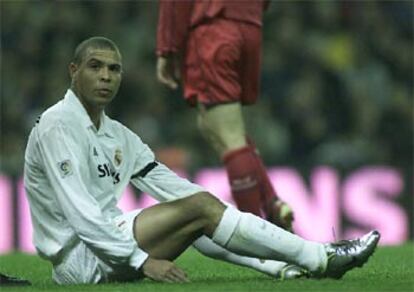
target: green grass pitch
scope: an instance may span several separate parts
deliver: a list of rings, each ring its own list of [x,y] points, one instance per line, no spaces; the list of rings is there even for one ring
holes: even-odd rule
[[[147,280],[132,284],[77,285],[73,286],[56,286],[51,279],[51,266],[36,256],[16,253],[0,256],[0,272],[26,278],[34,284],[29,287],[8,288],[0,287],[0,291],[120,291],[124,292],[131,291],[166,291],[170,292],[179,291],[262,291],[362,291],[414,291],[414,244],[412,243],[396,247],[380,247],[366,265],[362,268],[353,270],[348,273],[340,280],[323,279],[323,280],[310,279],[283,281],[277,281],[267,276],[252,270],[213,260],[202,256],[195,251],[190,249],[177,260],[177,264],[185,270],[192,282],[184,284],[170,284],[158,283]]]

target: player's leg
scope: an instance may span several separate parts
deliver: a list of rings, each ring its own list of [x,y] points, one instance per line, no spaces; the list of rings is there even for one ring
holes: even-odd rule
[[[233,197],[239,209],[260,216],[264,215],[268,219],[282,227],[290,230],[293,218],[292,211],[288,206],[279,200],[267,174],[266,170],[256,148],[251,140],[247,144],[245,128],[242,112],[242,105],[238,102],[233,103],[221,104],[208,108],[200,103],[198,107],[198,124],[201,131],[205,137],[215,149],[222,159],[227,171],[232,192]]]
[[[243,53],[239,72],[240,76],[241,92],[240,100],[242,104],[249,105],[257,102],[260,92],[260,78],[262,51],[261,53],[262,35],[259,27],[240,22],[239,28],[244,40],[243,45]],[[281,201],[272,185],[261,157],[252,139],[248,138],[248,143],[254,154],[256,159],[256,170],[259,174],[260,178],[260,185],[262,189],[261,197],[262,207],[266,217],[269,221],[277,225],[290,230],[293,219],[293,211],[287,204]]]
[[[292,231],[292,223],[294,219],[293,211],[291,207],[280,199],[275,190],[271,182],[264,164],[259,151],[251,138],[247,137],[247,141],[249,145],[255,154],[257,171],[260,172],[261,183],[262,191],[262,210],[264,210],[265,216],[268,221],[273,223],[290,231]]]
[[[256,159],[253,150],[247,145],[245,128],[242,113],[241,104],[236,102],[225,104],[219,104],[207,109],[204,105],[199,104],[198,109],[198,124],[200,131],[206,139],[213,147],[222,160],[226,168],[229,180],[233,198],[240,210],[261,216],[261,194],[260,177],[256,165]]]
[[[205,25],[201,25],[190,32],[184,68],[184,96],[191,104],[200,106],[198,119],[201,132],[220,157],[226,152],[233,150],[239,150],[232,155],[233,159],[228,159],[224,161],[232,187],[232,195],[237,205],[241,210],[250,212],[261,216],[260,193],[256,190],[258,186],[255,182],[256,178],[251,174],[254,158],[246,144],[244,124],[239,103],[241,93],[239,73],[239,66],[241,54],[241,37],[239,28],[236,22],[222,19],[216,19]],[[208,110],[202,105],[209,105]]]
[[[251,104],[257,99],[259,85],[261,32],[258,27],[220,19],[212,22],[207,25],[202,25],[193,30],[190,35],[185,63],[184,78],[184,88],[185,96],[190,103],[199,105],[199,113],[198,118],[200,131],[222,159],[227,171],[231,187],[233,198],[239,209],[248,212],[271,219],[280,217],[279,208],[269,208],[269,206],[280,207],[272,202],[276,197],[272,186],[269,182],[265,168],[255,152],[255,148],[247,145],[245,129],[241,108],[241,104]],[[289,228],[291,222],[286,220],[279,220],[282,227]]]
[[[353,268],[362,266],[374,252],[379,240],[380,236],[377,231],[373,231],[358,239],[354,240],[349,240],[334,244],[323,244],[302,239],[298,236],[291,233],[256,216],[249,213],[243,213],[230,206],[228,206],[223,214],[222,218],[214,233],[212,240],[221,246],[237,254],[256,257],[258,258],[278,260],[304,267],[310,271],[313,276],[317,276],[339,278],[349,270]]]
[[[308,271],[298,266],[275,260],[267,260],[251,257],[238,255],[213,242],[211,239],[206,236],[202,236],[193,243],[193,245],[199,252],[208,257],[215,259],[250,268],[268,275],[275,279],[282,280],[302,278],[311,276]]]
[[[170,202],[162,203],[145,209],[135,218],[134,227],[134,236],[139,246],[153,258],[158,259],[173,260],[189,247],[197,238],[204,234],[211,236],[219,222],[226,207],[215,197],[207,193],[199,193],[188,197]]]
[[[134,227],[134,235],[140,247],[147,252],[152,258],[161,259],[173,260],[187,248],[192,243],[201,252],[207,256],[254,269],[267,274],[277,279],[292,279],[307,276],[308,272],[302,268],[285,263],[269,260],[261,260],[249,257],[237,255],[216,244],[209,238],[205,236],[198,237],[202,234],[206,234],[212,236],[224,212],[225,206],[214,197],[207,194],[198,194],[193,196],[172,202],[157,205],[144,210],[136,217]]]
[[[191,242],[203,234],[211,238],[217,244],[237,254],[266,259],[280,260],[304,267],[316,275],[340,277],[348,270],[365,263],[374,250],[379,239],[378,233],[371,233],[361,239],[354,241],[348,241],[339,245],[326,245],[305,240],[249,213],[244,213],[230,206],[227,207],[216,198],[208,193],[199,193],[190,197],[152,207],[144,211],[137,216],[134,228],[134,234],[139,246],[155,258],[172,260],[188,247]]]
[[[281,229],[268,223],[263,225],[265,221],[251,214],[240,212],[232,207],[227,207],[216,198],[208,193],[199,193],[192,196],[171,202],[162,203],[143,210],[136,218],[134,224],[134,234],[139,246],[149,254],[152,258],[172,260],[178,256],[201,235],[206,235],[219,245],[239,254],[267,259],[274,259],[289,260],[290,263],[301,264],[314,254],[312,251],[319,251],[316,247],[323,248],[318,244],[308,243],[309,247],[303,253],[304,260],[300,259],[300,252],[306,244],[300,238],[285,231],[280,232]],[[240,236],[250,231],[257,236],[257,242],[252,241],[251,246],[240,245],[239,241],[244,245],[247,241]],[[260,244],[265,244],[267,249],[264,253],[260,249]],[[268,226],[268,230],[263,230],[264,226]],[[280,252],[273,252],[279,248]],[[286,241],[278,242],[278,239]],[[253,223],[249,224],[250,219]],[[274,235],[278,234],[279,238]]]
[[[239,102],[230,102],[232,103],[218,104],[211,106],[206,106],[200,102],[198,105],[198,126],[202,133],[214,148],[220,157],[224,156],[227,153],[232,150],[242,148],[247,146],[245,126],[242,114],[242,108]]]

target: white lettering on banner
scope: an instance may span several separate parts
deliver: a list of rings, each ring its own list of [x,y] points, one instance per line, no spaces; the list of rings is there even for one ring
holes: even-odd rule
[[[401,243],[401,239],[407,239],[409,230],[407,214],[396,204],[392,200],[400,195],[403,188],[403,181],[400,175],[393,169],[381,167],[367,167],[355,172],[347,178],[344,184],[344,210],[347,217],[351,222],[356,223],[360,226],[365,226],[375,228],[382,231],[381,243],[389,245],[397,244]],[[354,237],[360,235],[366,231],[361,228],[349,228],[344,235],[347,237]]]
[[[280,197],[291,205],[295,212],[295,220],[294,227],[296,232],[305,238],[325,242],[358,236],[370,229],[378,229],[382,234],[381,244],[392,245],[402,243],[408,239],[410,226],[406,212],[396,201],[404,189],[404,183],[402,175],[391,167],[367,167],[354,171],[342,179],[334,168],[322,166],[314,169],[310,176],[308,185],[298,171],[292,168],[268,168],[269,176]],[[22,179],[18,181],[17,187],[18,203],[18,230],[13,230],[13,222],[12,191],[11,182],[8,177],[0,175],[0,254],[9,252],[14,249],[13,242],[14,232],[18,232],[18,250],[25,252],[35,252],[32,242],[32,228],[29,208]],[[225,201],[233,204],[227,177],[225,169],[201,169],[194,178],[194,182],[199,184]],[[145,208],[157,203],[154,199],[145,194],[135,196],[132,187],[128,186],[119,203],[120,208],[124,211],[130,211],[137,208]],[[344,217],[352,224],[343,227],[342,221]],[[180,175],[186,177],[185,172],[180,171]]]
[[[324,242],[334,241],[333,234],[334,229],[336,235],[341,235],[340,222],[340,187],[338,174],[332,168],[324,167],[318,167],[312,173],[310,179],[310,188],[308,189],[305,182],[299,173],[295,170],[291,168],[274,168],[269,170],[269,176],[279,196],[290,205],[294,208],[295,219],[293,228],[299,234],[306,239]]]

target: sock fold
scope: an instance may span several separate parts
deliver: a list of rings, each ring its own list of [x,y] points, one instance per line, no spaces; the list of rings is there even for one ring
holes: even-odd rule
[[[240,212],[232,206],[228,206],[224,212],[221,220],[213,234],[212,240],[224,248],[226,246],[234,232],[238,224],[241,217],[241,212]]]

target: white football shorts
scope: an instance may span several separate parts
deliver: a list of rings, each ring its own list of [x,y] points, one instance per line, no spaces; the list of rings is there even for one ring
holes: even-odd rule
[[[67,253],[62,262],[57,265],[53,266],[52,277],[55,282],[62,285],[75,284],[92,284],[116,281],[122,282],[142,279],[142,275],[137,271],[131,267],[117,268],[115,269],[107,264],[99,258],[86,246],[84,242],[80,241],[72,250]],[[134,238],[133,233],[133,226],[135,217],[144,209],[137,209],[119,216],[114,219],[116,226],[118,226],[123,233]]]

